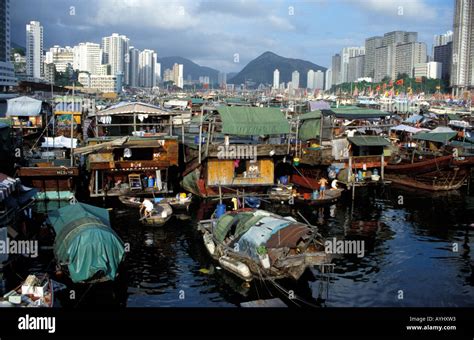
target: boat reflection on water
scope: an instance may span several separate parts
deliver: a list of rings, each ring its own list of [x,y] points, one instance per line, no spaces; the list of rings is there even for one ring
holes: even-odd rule
[[[355,202],[344,194],[336,204],[323,207],[300,207],[262,202],[261,208],[285,216],[293,216],[296,220],[313,225],[328,240],[364,241],[364,255],[360,257],[355,254],[335,254],[332,271],[322,273],[319,267],[305,272],[299,280],[253,281],[249,285],[227,272],[211,260],[196,226],[199,221],[210,218],[218,201],[195,202],[191,207],[189,220],[172,219],[162,229],[140,225],[138,212],[124,207],[118,202],[106,202],[102,205],[111,209],[112,225],[129,249],[125,257],[122,281],[116,283],[120,289],[115,289],[112,285],[100,284],[89,287],[69,286],[61,296],[61,305],[68,307],[103,304],[121,306],[166,307],[227,307],[238,306],[243,302],[279,297],[287,306],[351,307],[454,306],[472,306],[474,299],[474,278],[472,274],[472,254],[474,198],[461,191],[428,196],[421,192],[382,188],[377,189],[365,188],[357,191]],[[39,258],[21,260],[28,270],[16,271],[25,274],[32,271],[46,272],[53,256],[43,252]],[[4,274],[6,288],[18,286],[15,276]],[[69,300],[70,287],[76,291],[76,300]],[[399,290],[404,290],[405,299],[399,300],[396,295]],[[453,244],[458,244],[458,251],[453,251]]]

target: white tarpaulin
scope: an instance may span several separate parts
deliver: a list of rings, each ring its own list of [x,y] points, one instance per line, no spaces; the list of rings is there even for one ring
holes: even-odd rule
[[[412,133],[416,133],[424,131],[429,131],[429,129],[420,128],[416,128],[411,126],[400,124],[402,125],[394,126],[396,127],[391,127],[390,130],[401,131]]]
[[[46,137],[44,142],[41,145],[42,148],[71,148],[71,138],[69,138],[62,136],[58,136],[60,137]],[[72,147],[75,148],[77,147],[77,139],[74,138]]]
[[[37,100],[33,98],[23,96],[18,98],[8,99],[7,102],[7,110],[6,115],[7,117],[16,116],[39,116],[41,112],[42,102],[41,100]]]
[[[170,100],[166,102],[165,101],[164,106],[165,108],[174,107],[179,107],[184,109],[185,108],[188,106],[188,101],[182,100]]]

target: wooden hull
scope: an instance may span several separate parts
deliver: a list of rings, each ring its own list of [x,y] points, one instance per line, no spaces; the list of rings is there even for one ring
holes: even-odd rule
[[[76,167],[58,167],[21,167],[17,173],[20,178],[25,184],[30,185],[42,192],[75,192],[75,179],[79,177],[79,169]]]
[[[325,192],[325,196],[324,198],[312,199],[305,199],[301,196],[298,196],[295,200],[297,203],[305,205],[316,206],[321,206],[329,204],[332,204],[338,201],[341,196],[343,190],[339,189],[334,189],[336,190],[326,190]]]
[[[171,206],[168,204],[157,204],[155,210],[156,208],[156,212],[154,212],[152,216],[147,218],[141,218],[140,221],[144,226],[160,227],[164,225],[169,221],[172,216],[173,211],[172,210]],[[161,215],[164,211],[166,214],[166,216]]]
[[[453,160],[453,155],[449,155],[440,157],[423,161],[406,164],[390,164],[386,165],[385,170],[386,173],[403,174],[411,174],[409,175],[417,174],[426,173],[434,171],[443,170],[450,166]]]
[[[159,203],[164,203],[168,204],[172,207],[173,211],[176,210],[188,210],[191,203],[191,197],[188,197],[185,201],[181,201],[173,197],[163,198]],[[141,202],[143,201],[144,197],[143,198],[131,196],[119,196],[119,199],[122,204],[130,208],[136,208],[136,209],[140,208]]]
[[[468,175],[465,170],[452,170],[450,171],[440,172],[436,174],[432,174],[425,176],[412,176],[392,174],[387,174],[386,179],[391,181],[391,183],[416,189],[431,191],[447,191],[459,189],[464,183]]]
[[[469,155],[471,156],[463,156],[456,158],[453,159],[453,165],[458,166],[473,166],[474,164],[474,155]]]

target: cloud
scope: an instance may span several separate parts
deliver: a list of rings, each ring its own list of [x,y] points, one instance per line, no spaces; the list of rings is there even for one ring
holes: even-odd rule
[[[363,44],[366,37],[377,35],[393,30],[407,30],[418,31],[420,39],[430,42],[433,34],[443,33],[452,26],[452,4],[442,3],[446,0],[313,0],[309,1],[279,0],[231,0],[227,1],[209,0],[13,0],[10,5],[12,14],[11,29],[12,41],[25,46],[25,24],[31,20],[38,20],[43,24],[45,48],[55,45],[74,45],[80,42],[89,41],[100,43],[102,37],[115,33],[127,35],[132,45],[140,49],[153,49],[161,56],[177,55],[188,58],[203,65],[226,71],[239,71],[246,63],[267,50],[289,57],[305,59],[323,66],[330,65],[331,56],[345,46],[358,46]],[[234,63],[233,53],[239,53],[239,63]],[[70,6],[74,6],[76,15],[69,16]],[[294,16],[289,15],[289,6],[294,6]],[[403,6],[403,16],[398,15],[398,6]]]
[[[349,1],[357,6],[360,6],[363,10],[367,10],[385,16],[398,17],[401,19],[408,18],[410,19],[415,18],[422,21],[427,20],[432,20],[437,18],[437,12],[432,2],[431,5],[424,0],[355,0],[357,1]]]
[[[121,25],[136,28],[140,27],[149,29],[184,30],[192,28],[197,26],[201,23],[198,16],[195,16],[195,11],[198,6],[196,2],[188,0],[177,2],[157,2],[153,0],[101,0],[96,2],[97,9],[97,13],[90,17],[89,21],[94,24],[101,26],[116,25]]]

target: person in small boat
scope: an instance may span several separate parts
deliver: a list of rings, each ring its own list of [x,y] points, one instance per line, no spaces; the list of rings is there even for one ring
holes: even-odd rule
[[[152,212],[154,208],[153,203],[148,199],[144,199],[140,206],[140,215],[144,217],[151,217]]]
[[[328,185],[328,180],[326,178],[322,177],[319,181],[320,189],[320,198],[323,199],[325,198],[325,192],[327,183]]]

